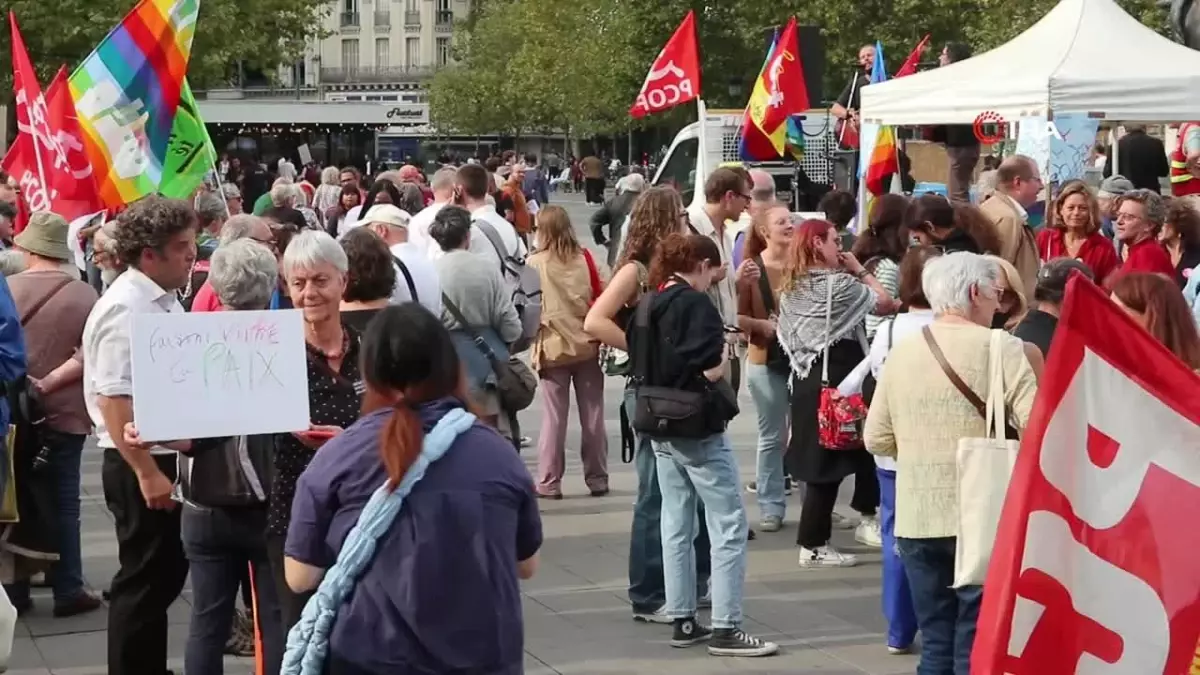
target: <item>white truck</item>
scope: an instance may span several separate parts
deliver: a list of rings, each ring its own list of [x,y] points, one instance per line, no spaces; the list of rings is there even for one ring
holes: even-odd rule
[[[700,122],[691,123],[678,132],[661,161],[652,181],[652,185],[671,185],[681,192],[685,205],[701,199],[703,195],[696,189],[711,171],[725,163],[740,162],[739,146],[743,116],[743,110],[712,110],[705,114],[705,146],[701,152]],[[805,150],[801,165],[810,180],[818,184],[827,185],[833,183],[832,152],[836,147],[833,118],[826,109],[813,109],[805,113],[803,125],[805,136]],[[791,203],[795,163],[790,161],[741,162],[748,167],[764,169],[775,177],[778,198],[786,203]],[[698,182],[697,174],[702,174]]]

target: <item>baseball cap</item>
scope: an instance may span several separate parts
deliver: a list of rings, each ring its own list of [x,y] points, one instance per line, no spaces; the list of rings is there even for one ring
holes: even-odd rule
[[[407,228],[411,218],[409,214],[394,205],[388,204],[378,204],[371,207],[367,213],[361,218],[361,224],[366,225],[378,223],[396,227]]]
[[[1086,264],[1077,259],[1066,257],[1059,257],[1046,262],[1039,270],[1037,276],[1034,296],[1036,301],[1042,302],[1061,303],[1065,295],[1066,286],[1072,274],[1077,271],[1084,275],[1090,281],[1094,281],[1094,273]]]
[[[1107,197],[1119,197],[1125,193],[1133,190],[1134,186],[1130,180],[1121,175],[1113,175],[1103,180],[1099,186],[1098,196]]]

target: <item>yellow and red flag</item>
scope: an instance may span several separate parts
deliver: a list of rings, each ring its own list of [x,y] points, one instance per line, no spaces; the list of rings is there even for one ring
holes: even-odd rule
[[[798,42],[798,29],[796,19],[791,17],[778,39],[773,42],[745,109],[740,154],[745,158],[753,160],[776,159],[784,154],[788,141],[788,123],[792,115],[804,113],[809,106]]]

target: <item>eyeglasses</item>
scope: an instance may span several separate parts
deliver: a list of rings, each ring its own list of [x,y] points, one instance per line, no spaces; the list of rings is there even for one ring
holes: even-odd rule
[[[252,240],[258,243],[265,245],[273,250],[277,251],[278,247],[278,242],[274,239],[261,239],[252,237]]]

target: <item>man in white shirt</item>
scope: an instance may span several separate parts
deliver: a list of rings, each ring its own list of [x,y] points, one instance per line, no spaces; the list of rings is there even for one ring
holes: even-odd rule
[[[440,283],[436,269],[425,253],[410,242],[411,220],[409,215],[394,205],[382,204],[372,207],[362,219],[362,225],[369,227],[386,242],[394,259],[396,283],[389,304],[400,304],[413,301],[419,302],[437,316],[441,315],[442,308]]]
[[[725,272],[721,277],[708,291],[723,318],[725,326],[737,327],[737,308],[734,275],[732,271],[733,231],[726,223],[736,223],[752,202],[752,183],[746,170],[739,167],[721,167],[712,172],[704,185],[705,205],[688,208],[688,214],[691,228],[695,233],[710,237],[718,247]],[[751,280],[757,279],[757,266],[751,261],[744,261],[737,274]]]
[[[419,250],[428,257],[432,250],[440,250],[438,246],[432,241],[429,235],[429,228],[438,212],[447,204],[454,201],[457,172],[454,168],[443,168],[435,172],[431,180],[431,189],[434,195],[434,202],[430,205],[414,215],[409,225],[409,244]]]
[[[83,332],[85,402],[103,455],[102,477],[105,500],[113,516],[121,565],[112,582],[108,626],[108,673],[164,673],[167,667],[167,610],[182,589],[189,569],[180,541],[180,513],[171,497],[176,471],[176,457],[171,448],[126,442],[122,431],[133,419],[130,322],[134,314],[184,312],[175,292],[186,285],[196,256],[197,218],[187,203],[154,195],[131,204],[117,219],[115,250],[128,270],[117,278],[92,309]],[[186,414],[187,401],[180,401],[180,414]]]
[[[471,214],[473,223],[468,250],[500,265],[502,258],[514,257],[524,259],[528,250],[511,223],[496,211],[494,204],[489,204],[487,200],[491,177],[484,167],[476,164],[468,164],[458,169],[456,189],[463,207]],[[497,235],[505,250],[497,251],[490,239],[479,225],[481,221],[490,225]],[[440,258],[442,254],[440,250],[430,255],[432,259]],[[509,276],[507,280],[515,286],[516,281]]]

